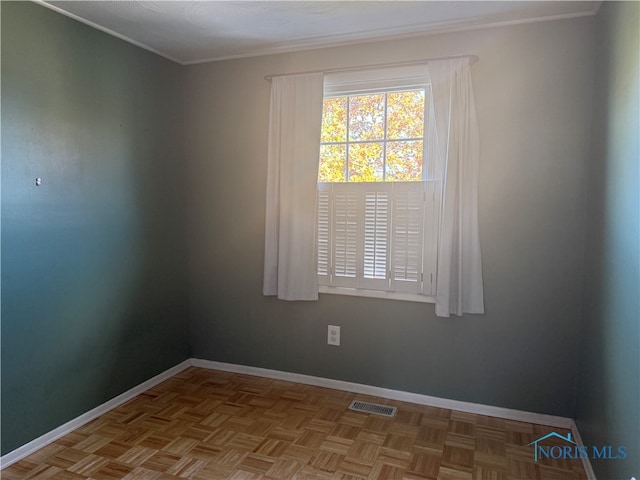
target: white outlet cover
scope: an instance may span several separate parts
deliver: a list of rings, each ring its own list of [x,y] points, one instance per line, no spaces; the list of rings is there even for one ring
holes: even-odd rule
[[[328,325],[328,334],[327,341],[328,345],[340,346],[340,326],[338,326]]]

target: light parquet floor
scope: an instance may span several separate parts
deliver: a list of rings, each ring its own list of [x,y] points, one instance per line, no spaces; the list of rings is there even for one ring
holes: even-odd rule
[[[2,479],[114,480],[225,479],[400,479],[485,480],[529,479],[552,480],[583,480],[587,478],[579,460],[545,460],[534,462],[531,441],[553,430],[566,436],[567,431],[543,426],[371,397],[340,391],[239,374],[195,368],[190,368],[2,471]],[[394,419],[350,411],[346,408],[354,398],[399,407]]]

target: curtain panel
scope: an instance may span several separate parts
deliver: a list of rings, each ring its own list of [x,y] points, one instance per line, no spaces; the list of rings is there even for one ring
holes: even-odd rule
[[[467,313],[484,314],[483,289],[478,219],[479,134],[472,86],[469,58],[429,61],[428,66],[432,84],[433,100],[436,127],[438,171],[442,172],[443,194],[441,209],[437,270],[436,315],[442,317]]]
[[[265,245],[265,258],[263,288],[264,295],[275,295],[282,300],[318,300],[318,290],[316,242],[316,202],[323,96],[323,75],[319,73],[273,77],[271,89],[267,168]]]

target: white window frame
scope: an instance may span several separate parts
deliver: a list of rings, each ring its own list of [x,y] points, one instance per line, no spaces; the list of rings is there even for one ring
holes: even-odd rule
[[[426,66],[388,69],[375,71],[359,71],[325,76],[325,97],[382,93],[420,88],[425,89],[425,128],[423,144],[423,182],[380,182],[318,183],[318,227],[319,293],[358,296],[431,303],[435,303],[437,275],[437,256],[441,191],[441,183],[433,157],[435,150],[435,132],[433,126],[433,109],[431,104],[430,83]],[[416,281],[403,282],[395,278],[393,252],[396,246],[396,239],[393,234],[401,221],[401,215],[397,208],[398,197],[405,189],[420,190],[421,203],[418,215],[422,248],[418,255],[417,273],[412,269],[412,276],[417,275]],[[338,245],[334,235],[341,226],[335,215],[340,208],[338,197],[346,192],[351,192],[350,231],[349,243],[352,278],[341,275],[336,257],[345,254],[344,245]],[[385,279],[365,277],[365,232],[366,228],[380,236],[386,235]],[[371,200],[378,193],[389,202],[384,213],[388,217],[380,232],[365,221],[368,214],[372,220],[372,205],[366,206],[367,194]],[[369,255],[369,271],[373,261]],[[369,236],[369,246],[373,239]]]

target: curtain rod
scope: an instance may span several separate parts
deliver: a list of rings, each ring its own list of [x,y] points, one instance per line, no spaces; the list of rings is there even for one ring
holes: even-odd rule
[[[358,71],[362,71],[380,68],[388,68],[419,65],[425,64],[431,61],[455,59],[460,58],[469,58],[471,65],[475,64],[479,59],[477,55],[455,55],[457,56],[452,56],[432,58],[421,60],[402,62],[389,63],[355,67],[349,67],[320,70],[311,70],[307,71],[282,74],[271,74],[264,77],[265,80],[270,81],[276,77],[281,77],[293,75],[298,75],[316,73],[336,73]]]

